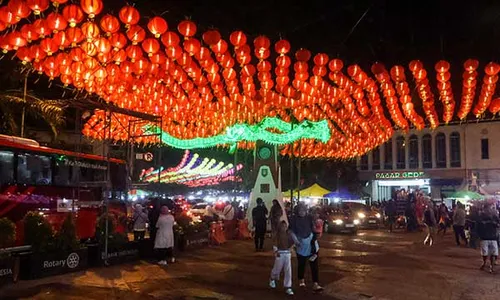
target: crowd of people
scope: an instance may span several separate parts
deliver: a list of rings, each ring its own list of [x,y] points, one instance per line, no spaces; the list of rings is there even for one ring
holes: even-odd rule
[[[407,231],[415,231],[425,227],[426,235],[423,241],[424,245],[432,246],[435,243],[437,235],[446,235],[448,229],[453,228],[455,241],[457,246],[466,246],[475,248],[479,245],[483,262],[480,268],[481,270],[485,269],[489,260],[489,271],[493,274],[498,254],[498,250],[500,242],[500,225],[499,210],[497,206],[491,203],[485,202],[478,202],[469,207],[469,211],[467,214],[465,205],[459,202],[454,203],[450,211],[445,203],[436,204],[418,190],[411,192],[400,190],[395,193],[393,199],[375,204],[383,210],[389,229],[392,232],[395,226],[405,227]]]

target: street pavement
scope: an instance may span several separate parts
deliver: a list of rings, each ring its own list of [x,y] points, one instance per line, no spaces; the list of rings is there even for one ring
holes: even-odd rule
[[[296,294],[293,299],[435,299],[485,299],[500,299],[500,265],[497,275],[478,270],[481,261],[479,250],[455,246],[451,232],[444,237],[439,237],[431,248],[422,244],[424,233],[387,232],[382,230],[361,231],[356,235],[324,235],[321,240],[320,259],[320,280],[325,289],[320,295],[311,291],[310,275],[306,273],[309,289],[300,289],[297,284],[295,258],[293,258],[294,288]],[[144,261],[105,268],[92,269],[82,272],[31,281],[23,281],[0,289],[0,299],[176,299],[286,299],[281,285],[274,291],[268,287],[269,274],[273,263],[270,240],[266,240],[268,252],[254,253],[252,241],[230,241],[223,246],[211,247],[180,254],[176,263],[163,267]]]

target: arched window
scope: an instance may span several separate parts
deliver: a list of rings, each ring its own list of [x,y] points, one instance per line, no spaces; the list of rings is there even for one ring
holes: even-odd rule
[[[435,137],[436,157],[436,167],[439,168],[446,168],[446,138],[444,133],[437,133]]]
[[[384,169],[390,170],[391,168],[392,170],[392,139],[389,139],[384,145]]]
[[[405,146],[406,148],[405,142],[405,138],[402,136],[400,136],[396,138],[396,156],[397,154],[396,161],[396,165],[397,169],[405,169],[406,167],[406,155]]]
[[[377,147],[372,151],[372,170],[379,170],[380,168],[380,149],[381,148]]]
[[[450,134],[450,166],[453,167],[461,167],[461,156],[460,133],[456,132],[454,132]]]
[[[430,134],[425,134],[422,138],[422,158],[423,168],[432,168],[432,138]]]
[[[409,168],[411,169],[415,169],[419,167],[419,153],[418,155],[419,150],[419,146],[418,137],[415,135],[411,135],[409,138]]]

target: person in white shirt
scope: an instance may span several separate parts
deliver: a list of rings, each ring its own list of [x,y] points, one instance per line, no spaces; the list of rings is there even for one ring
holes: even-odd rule
[[[232,204],[228,201],[227,201],[221,216],[224,222],[224,229],[225,235],[228,240],[235,238],[236,222],[234,219],[235,214],[235,210]]]
[[[226,203],[226,205],[223,210],[222,215],[223,220],[230,221],[232,221],[234,218],[235,212],[234,208],[228,200]]]

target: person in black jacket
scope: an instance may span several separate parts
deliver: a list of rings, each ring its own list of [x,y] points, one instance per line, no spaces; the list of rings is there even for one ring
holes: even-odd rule
[[[252,210],[252,214],[253,226],[255,230],[255,237],[254,235],[255,243],[255,247],[256,251],[261,251],[263,248],[265,236],[267,229],[267,219],[268,211],[263,202],[261,198],[256,199],[257,206]]]
[[[483,262],[480,268],[482,270],[485,268],[488,258],[490,258],[490,273],[493,273],[493,269],[498,255],[498,245],[497,241],[498,237],[497,233],[498,223],[498,217],[492,212],[491,208],[487,207],[480,216],[479,221],[477,225],[477,231],[478,235],[481,240],[480,245]]]

